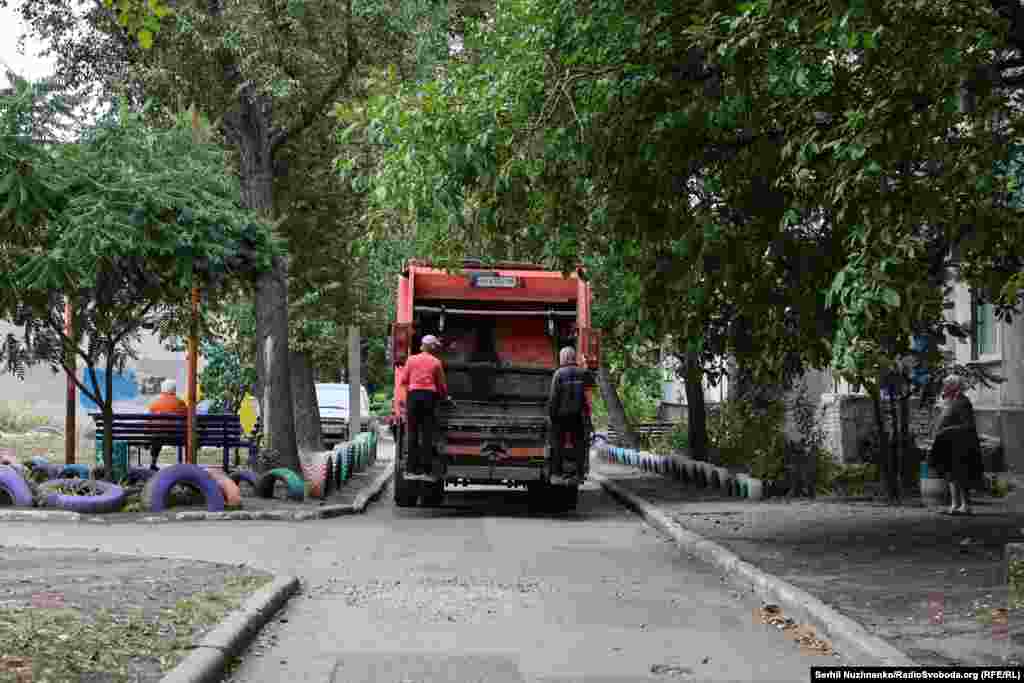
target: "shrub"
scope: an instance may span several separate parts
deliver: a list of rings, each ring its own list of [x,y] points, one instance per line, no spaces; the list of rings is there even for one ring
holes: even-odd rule
[[[689,446],[688,437],[688,425],[684,422],[675,424],[671,432],[662,436],[650,439],[650,450],[660,453],[672,453],[686,450]]]
[[[708,414],[708,433],[710,444],[719,451],[719,460],[723,465],[749,467],[753,476],[766,479],[779,479],[784,472],[785,456],[785,441],[782,429],[786,406],[780,401],[771,402],[763,408],[757,408],[750,400],[738,399],[724,402]]]

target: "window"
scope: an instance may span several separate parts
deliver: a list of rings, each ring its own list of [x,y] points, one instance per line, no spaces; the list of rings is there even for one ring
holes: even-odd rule
[[[997,322],[995,318],[993,305],[980,302],[976,295],[972,295],[972,360],[977,360],[985,356],[997,354]]]

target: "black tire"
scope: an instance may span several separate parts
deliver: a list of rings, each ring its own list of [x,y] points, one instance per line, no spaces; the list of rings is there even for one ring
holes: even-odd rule
[[[279,480],[285,483],[287,487],[287,496],[289,500],[302,501],[305,497],[305,484],[301,477],[291,470],[286,468],[276,468],[261,476],[256,485],[256,495],[261,498],[273,498],[275,483]]]
[[[578,504],[579,494],[579,486],[565,486],[557,487],[551,498],[553,510],[560,513],[569,512],[575,510]]]
[[[141,495],[143,507],[151,512],[162,512],[167,508],[170,491],[177,485],[185,485],[197,490],[205,500],[207,511],[214,512],[222,512],[226,504],[218,482],[201,466],[189,464],[181,464],[163,468],[147,481]]]
[[[394,495],[394,501],[397,507],[413,507],[417,504],[418,488],[415,483],[406,481],[404,477],[404,470],[407,460],[406,455],[403,451],[404,447],[404,430],[399,428],[395,446]]]
[[[10,466],[0,466],[0,492],[3,492],[10,500],[12,505],[16,507],[33,507],[33,495],[28,483],[17,470]]]
[[[423,493],[421,497],[422,505],[428,507],[438,507],[442,506],[444,499],[444,481],[424,488]]]
[[[549,510],[550,506],[550,491],[551,487],[541,482],[532,482],[527,485],[530,509],[536,512],[545,512]]]
[[[74,478],[66,478],[53,480],[40,485],[39,489],[46,507],[86,514],[101,514],[119,511],[125,504],[127,493],[122,487],[107,482]],[[95,486],[100,492],[96,495],[88,495],[84,496],[60,494],[55,491],[57,487],[78,484]]]

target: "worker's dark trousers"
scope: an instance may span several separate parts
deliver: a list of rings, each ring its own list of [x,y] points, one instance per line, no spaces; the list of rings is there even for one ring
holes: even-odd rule
[[[585,423],[582,417],[571,417],[569,418],[552,419],[550,433],[551,465],[551,473],[559,475],[564,474],[563,465],[564,460],[571,458],[575,460],[577,476],[583,471],[584,459],[587,455],[588,449],[585,443]],[[572,449],[565,449],[564,444],[566,435],[572,435]]]
[[[435,392],[427,390],[414,390],[409,392],[407,403],[407,412],[409,464],[410,470],[415,473],[425,473],[433,460],[433,455],[438,423],[438,397]]]

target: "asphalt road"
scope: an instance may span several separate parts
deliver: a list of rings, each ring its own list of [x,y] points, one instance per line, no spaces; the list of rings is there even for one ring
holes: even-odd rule
[[[591,483],[586,486],[576,513],[560,516],[531,514],[523,491],[456,491],[441,509],[394,508],[390,490],[363,515],[302,523],[183,523],[152,525],[5,524],[5,543],[63,547],[73,546],[226,562],[246,562],[270,571],[296,573],[303,579],[304,589],[260,636],[228,679],[231,683],[283,681],[421,683],[608,681],[808,681],[810,665],[842,664],[842,660],[802,653],[791,640],[753,618],[757,603],[735,594],[707,565],[687,557]]]

